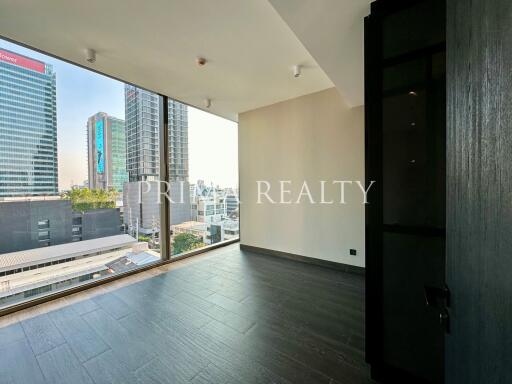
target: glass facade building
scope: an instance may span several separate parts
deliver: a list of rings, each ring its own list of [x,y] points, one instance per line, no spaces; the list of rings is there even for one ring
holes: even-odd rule
[[[155,94],[130,85],[125,85],[125,108],[127,151],[127,167],[130,182],[147,180],[149,181],[158,180],[159,170],[159,97]]]
[[[187,106],[177,101],[169,100],[169,116],[168,120],[169,126],[169,149],[170,181],[188,181],[189,177],[189,170],[188,137],[188,115]]]
[[[126,162],[127,158],[126,147],[125,121],[109,115],[103,112],[99,112],[88,119],[87,127],[88,145],[88,166],[89,188],[94,189],[108,189],[113,188],[118,191],[122,191],[124,183],[128,181],[128,176]]]
[[[0,198],[47,195],[58,195],[57,125],[56,106],[56,76],[51,65],[42,62],[4,49],[0,49]]]
[[[124,120],[109,116],[108,121],[112,134],[112,186],[118,191],[122,191],[124,183],[129,181],[126,162],[127,163],[126,137],[125,122]]]
[[[127,167],[130,181],[157,180],[159,171],[159,133],[158,129],[159,119],[159,95],[130,85],[125,85],[125,107],[127,150]],[[187,106],[176,101],[170,100],[168,104],[169,116],[170,181],[188,181],[189,174],[188,163],[188,115]]]

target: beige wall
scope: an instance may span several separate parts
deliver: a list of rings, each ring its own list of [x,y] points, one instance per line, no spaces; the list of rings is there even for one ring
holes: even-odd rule
[[[346,186],[345,199],[348,204],[340,205],[340,187],[332,184],[332,180],[364,180],[364,107],[350,109],[334,88],[243,113],[239,117],[239,139],[241,214],[241,240],[242,244],[364,267],[364,215],[363,194],[356,184]],[[291,180],[291,185],[284,185],[293,192],[284,196],[294,204],[272,204],[262,197],[262,204],[258,204],[258,180],[268,180],[271,186],[270,197],[276,201],[280,200],[280,180]],[[295,204],[305,180],[308,184],[316,204],[310,204],[308,197],[303,197],[300,204]],[[320,180],[325,180],[325,201],[335,201],[332,205],[319,204],[321,196]],[[357,256],[349,256],[349,248],[357,249]]]

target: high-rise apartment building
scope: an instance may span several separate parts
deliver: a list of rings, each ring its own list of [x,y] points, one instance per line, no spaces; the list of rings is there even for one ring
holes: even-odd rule
[[[159,178],[160,155],[159,150],[159,95],[130,85],[125,85],[125,105],[127,156],[127,167],[130,182],[124,190],[123,203],[125,212],[124,221],[130,226],[138,225],[140,233],[150,233],[155,225],[159,228],[159,186],[156,182]],[[188,178],[188,125],[187,106],[170,99],[168,107],[170,185],[168,189],[168,194],[171,198],[170,209],[170,223],[174,225],[190,220],[190,200]],[[141,181],[155,182],[141,187]]]
[[[148,91],[129,85],[125,85],[126,130],[127,140],[127,167],[130,181],[158,180],[159,168],[159,96]],[[188,181],[188,128],[187,105],[169,99],[168,109],[169,113],[169,135],[170,181]]]
[[[56,106],[56,77],[51,65],[4,49],[0,49],[0,198],[22,196],[58,195],[57,127]]]
[[[169,145],[170,157],[169,161],[170,167],[170,181],[188,181],[189,176],[188,153],[188,113],[187,106],[179,102],[175,101],[169,100],[168,111],[169,109]]]
[[[127,149],[127,167],[130,182],[158,180],[159,168],[159,104],[158,95],[138,88],[130,85],[125,85],[125,118]]]
[[[125,122],[122,120],[109,115],[103,112],[99,112],[89,118],[87,123],[88,145],[88,167],[89,187],[96,189],[106,189],[113,188],[118,191],[122,191],[124,182],[128,182],[126,142]]]

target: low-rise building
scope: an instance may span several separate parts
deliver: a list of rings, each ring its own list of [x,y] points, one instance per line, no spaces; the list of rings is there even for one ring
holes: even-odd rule
[[[195,196],[191,204],[192,220],[207,223],[217,223],[223,220],[227,217],[227,211],[226,200],[224,196],[216,193],[212,195],[202,196]]]
[[[171,226],[171,230],[174,237],[175,236],[182,233],[186,233],[194,235],[200,237],[204,240],[207,232],[207,224],[205,223],[194,221],[188,221],[183,223]]]
[[[234,220],[227,219],[216,223],[212,223],[208,224],[207,229],[206,237],[204,242],[207,244],[214,244],[220,242],[239,238],[239,222]]]
[[[74,241],[88,240],[97,238],[117,235],[123,232],[121,225],[121,216],[119,208],[107,208],[105,209],[98,209],[81,212],[73,212],[72,239]]]
[[[231,217],[236,218],[234,217],[239,217],[239,199],[237,195],[233,193],[227,193],[225,197],[226,203],[226,211],[228,216]]]
[[[97,209],[80,212],[73,211],[71,201],[58,198],[32,198],[28,200],[5,200],[0,203],[0,227],[2,231],[0,238],[0,254],[56,245],[79,241],[121,234],[121,223],[120,212],[118,208]]]
[[[0,258],[0,306],[15,302],[22,298],[28,298],[91,280],[99,279],[106,276],[127,271],[158,260],[161,256],[156,252],[148,249],[147,243],[139,243],[131,236],[124,234],[76,242],[49,246],[44,248],[37,248],[4,254]]]

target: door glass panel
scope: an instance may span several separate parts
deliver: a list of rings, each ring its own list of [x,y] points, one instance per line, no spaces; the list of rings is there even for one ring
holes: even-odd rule
[[[384,92],[389,91],[393,91],[404,90],[409,91],[409,89],[424,85],[427,68],[427,62],[424,57],[419,59],[402,63],[385,68],[383,72],[383,88]]]
[[[431,237],[389,233],[383,233],[383,355],[386,363],[399,367],[431,383],[441,383],[443,371],[443,354],[444,330],[439,321],[439,313],[436,309],[425,306],[424,285],[442,287],[444,283],[444,237]]]
[[[404,8],[380,19],[383,56],[381,94],[382,121],[381,130],[374,140],[381,140],[382,162],[374,165],[382,171],[381,189],[382,217],[382,230],[375,230],[376,246],[369,258],[369,265],[373,263],[379,272],[378,289],[379,301],[377,315],[383,316],[373,330],[381,337],[373,341],[379,345],[378,355],[390,382],[403,374],[414,377],[410,382],[442,383],[444,368],[444,327],[439,320],[439,309],[427,306],[425,298],[425,286],[443,287],[445,262],[445,142],[445,111],[446,101],[444,53],[439,53],[445,40],[444,16],[444,1],[425,1]],[[389,4],[391,13],[395,9],[392,2],[381,1],[383,9]]]
[[[428,181],[425,176],[425,172],[427,165],[426,107],[425,90],[411,89],[410,93],[404,93],[384,98],[383,103],[383,188],[384,224],[393,225],[420,225],[425,223],[428,212],[426,201],[428,197],[426,188]]]
[[[442,80],[444,81],[446,74],[446,52],[441,52],[434,54],[432,57],[432,71],[431,76],[433,80]]]
[[[444,28],[440,28],[439,22],[433,22],[433,20],[445,20],[445,5],[443,1],[426,1],[407,8],[402,11],[386,17],[383,21],[383,58],[386,59],[438,44],[445,42]]]
[[[383,112],[383,188],[384,224],[391,225],[444,228],[445,214],[444,208],[445,176],[445,106],[444,77],[438,80],[432,80],[419,86],[405,87],[395,93],[391,90],[384,96],[382,104]],[[417,67],[417,62],[411,62],[413,67]],[[402,64],[397,68],[404,68],[406,64]]]

